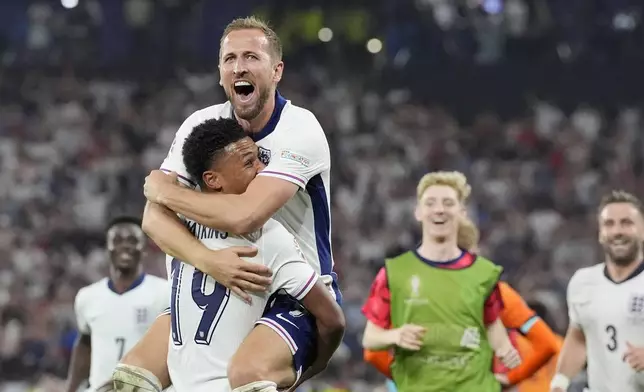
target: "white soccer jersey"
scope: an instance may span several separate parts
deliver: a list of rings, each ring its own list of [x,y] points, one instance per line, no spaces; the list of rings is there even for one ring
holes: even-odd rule
[[[294,105],[277,94],[275,111],[265,128],[252,136],[259,148],[259,159],[268,166],[258,175],[275,177],[291,182],[300,187],[300,191],[279,210],[273,218],[285,226],[297,239],[307,260],[326,282],[330,284],[333,268],[331,245],[330,192],[330,150],[325,134],[316,118],[310,111]],[[183,182],[194,189],[198,182],[189,175],[183,162],[182,148],[185,140],[194,127],[209,119],[218,118],[234,118],[231,104],[227,102],[197,111],[185,120],[177,132],[169,153],[160,168],[166,172],[175,171]],[[334,278],[332,286],[334,296],[339,300],[340,294]]]
[[[231,358],[263,313],[271,293],[282,290],[299,300],[306,296],[317,280],[317,274],[305,261],[294,237],[279,222],[270,219],[260,231],[242,238],[188,221],[188,226],[192,233],[211,249],[222,249],[233,246],[254,246],[258,248],[258,255],[248,260],[270,267],[274,274],[268,294],[252,296],[252,304],[248,305],[210,277],[190,265],[168,257],[168,261],[171,265],[172,289],[171,298],[172,330],[169,346],[168,365],[170,376],[177,391],[204,392],[230,392],[226,374],[227,366]]]
[[[123,355],[133,347],[144,334],[155,319],[157,315],[167,308],[169,302],[168,281],[155,276],[143,274],[140,278],[135,281],[129,290],[121,294],[116,293],[112,288],[111,280],[106,278],[83,288],[77,293],[75,301],[75,310],[79,333],[91,335],[91,346],[90,391],[96,389],[109,380],[116,365]]]
[[[627,342],[635,346],[644,346],[644,273],[638,274],[629,279],[616,284],[606,276],[604,263],[578,270],[570,280],[567,297],[570,323],[582,329],[586,337],[589,390],[593,392],[644,392],[644,385],[639,384],[636,374],[627,363],[622,360],[627,347]]]

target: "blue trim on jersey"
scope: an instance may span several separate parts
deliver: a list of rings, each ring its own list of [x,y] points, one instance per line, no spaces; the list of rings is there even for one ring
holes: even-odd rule
[[[278,91],[276,91],[275,96],[275,107],[273,112],[268,122],[262,130],[258,133],[254,133],[250,135],[253,141],[257,142],[261,140],[271,134],[275,129],[280,119],[282,111],[288,101],[280,95]]]
[[[539,317],[535,315],[529,319],[519,328],[520,332],[524,335],[526,335],[529,331],[539,319]]]
[[[386,382],[387,390],[389,392],[397,392],[397,388],[393,380],[389,379],[388,378]]]
[[[119,295],[125,294],[126,293],[134,289],[140,285],[141,285],[144,280],[146,274],[142,273],[136,280],[134,280],[132,284],[122,293],[120,293],[117,291],[111,278],[109,278],[107,284],[108,284],[108,288],[113,292]]]
[[[313,213],[317,252],[320,264],[321,275],[331,275],[333,279],[332,287],[335,293],[338,304],[342,304],[342,296],[337,283],[337,276],[333,270],[331,250],[330,229],[330,216],[329,205],[325,188],[321,175],[317,174],[310,179],[305,189],[311,198]]]

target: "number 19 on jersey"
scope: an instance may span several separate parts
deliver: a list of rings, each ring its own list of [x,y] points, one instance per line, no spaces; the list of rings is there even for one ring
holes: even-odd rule
[[[224,286],[210,278],[199,270],[195,269],[192,275],[192,282],[189,288],[192,300],[197,308],[201,310],[201,316],[194,337],[195,343],[203,345],[209,345],[213,334],[230,297],[230,291]],[[180,304],[181,295],[185,293],[186,288],[182,287],[184,268],[186,265],[175,257],[171,264],[172,289],[171,296],[171,324],[172,340],[176,346],[183,345],[183,338],[181,328],[180,319],[182,312],[190,311],[190,309],[181,309]],[[206,294],[208,281],[214,282],[214,288],[211,293]]]

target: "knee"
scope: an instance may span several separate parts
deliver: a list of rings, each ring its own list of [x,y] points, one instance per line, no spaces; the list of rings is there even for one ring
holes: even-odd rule
[[[156,376],[146,369],[135,366],[124,364],[118,364],[113,372],[112,377],[114,391],[119,392],[133,392],[137,391],[154,392],[161,392],[163,387]]]
[[[143,363],[144,361],[141,357],[140,355],[137,355],[137,351],[133,349],[124,354],[119,361],[119,363],[127,365],[139,367],[143,367]]]

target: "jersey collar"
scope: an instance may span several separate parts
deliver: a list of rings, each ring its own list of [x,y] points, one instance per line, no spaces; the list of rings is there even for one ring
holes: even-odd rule
[[[260,132],[252,133],[250,136],[254,142],[259,141],[271,134],[275,129],[280,119],[282,111],[288,101],[276,90],[275,97],[275,105],[274,110],[268,122],[265,126]],[[230,118],[235,118],[234,109],[231,102],[230,109]]]
[[[142,273],[123,293],[119,293],[116,289],[114,285],[114,283],[111,278],[109,278],[107,284],[108,284],[108,288],[113,292],[118,295],[121,295],[126,293],[134,289],[140,285],[144,280],[146,274]]]
[[[413,251],[414,255],[420,260],[429,266],[438,268],[443,269],[461,269],[466,268],[470,266],[474,263],[475,259],[474,255],[462,249],[461,250],[461,254],[457,257],[453,259],[444,261],[437,261],[428,259],[420,255],[416,247]]]
[[[615,284],[621,284],[634,278],[641,274],[644,270],[644,262],[642,262],[638,267],[638,268],[631,273],[627,278],[619,282],[614,281],[610,276],[608,273],[607,267],[605,265],[603,272],[605,277],[610,281]]]

